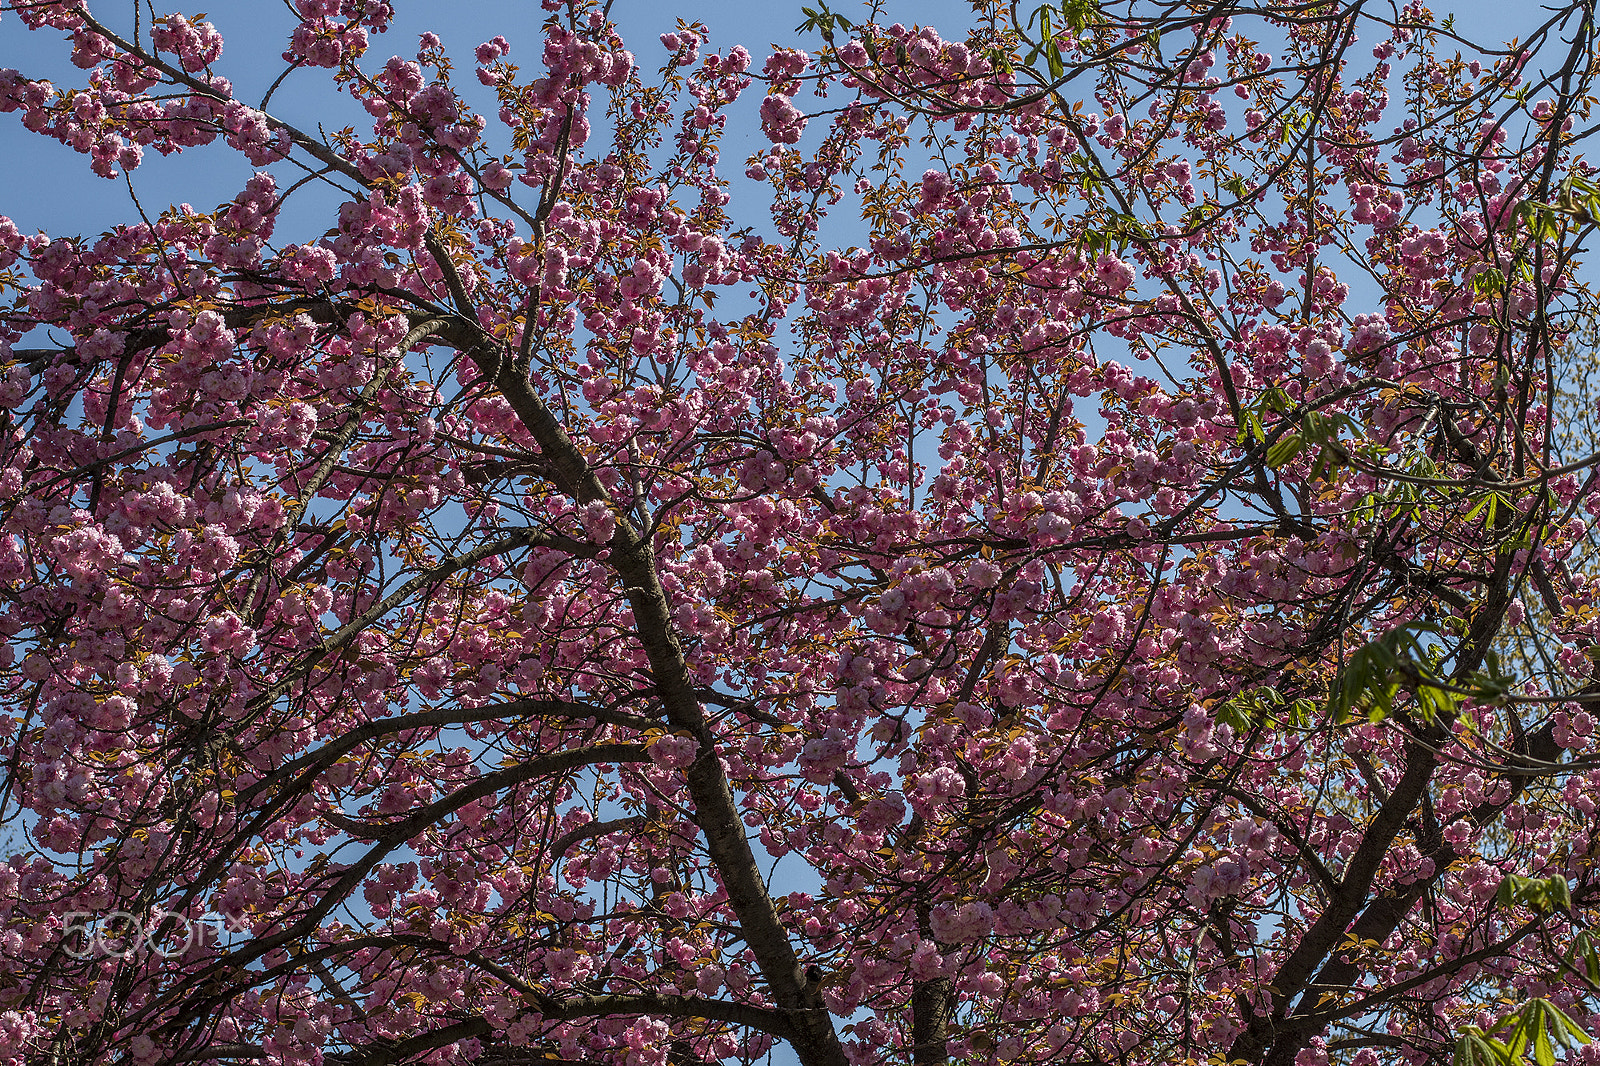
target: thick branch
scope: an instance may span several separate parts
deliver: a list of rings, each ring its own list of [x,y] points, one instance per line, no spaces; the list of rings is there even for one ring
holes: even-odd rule
[[[621,579],[635,618],[637,634],[648,658],[655,689],[670,725],[697,738],[701,751],[686,773],[697,824],[705,834],[709,853],[775,1002],[795,1020],[793,1043],[803,1066],[845,1066],[846,1060],[833,1025],[816,989],[807,984],[799,959],[778,916],[744,830],[740,814],[676,634],[667,597],[657,577],[652,545],[608,496],[591,466],[507,352],[470,318],[453,319],[445,331],[493,381],[538,444],[556,484],[582,504],[601,500],[617,511],[618,529],[609,546],[609,563]],[[431,243],[436,259],[449,263],[444,250]],[[452,281],[453,296],[463,302],[458,279]],[[454,268],[446,267],[446,278],[451,281]]]

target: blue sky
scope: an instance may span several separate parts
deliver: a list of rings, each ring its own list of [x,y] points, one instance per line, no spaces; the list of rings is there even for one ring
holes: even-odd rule
[[[53,235],[94,234],[135,216],[126,183],[94,177],[84,156],[22,129],[15,115],[0,115],[0,211],[27,233],[42,229]],[[653,70],[666,56],[657,39],[681,18],[702,20],[711,30],[711,49],[744,44],[760,62],[773,45],[816,46],[817,36],[797,34],[806,0],[615,0],[611,12],[645,71]],[[367,59],[380,64],[389,54],[413,55],[419,32],[438,32],[457,61],[462,89],[478,89],[470,73],[470,49],[499,33],[512,40],[514,62],[536,64],[543,10],[532,0],[396,0],[397,19],[389,34],[374,39]],[[281,4],[246,0],[196,0],[223,34],[227,45],[216,70],[233,80],[239,97],[255,103],[283,67],[277,56],[294,20]],[[214,146],[164,158],[151,151],[134,174],[134,190],[150,215],[171,203],[189,202],[204,210],[235,196],[253,169],[225,147]],[[27,32],[15,14],[0,16],[0,67],[14,67],[31,77],[49,77],[62,87],[82,84],[82,74],[67,62],[68,49],[57,31]],[[272,99],[271,111],[303,128],[361,125],[366,116],[330,91],[326,71],[302,70],[290,76]],[[1512,8],[1485,0],[1435,0],[1439,12],[1453,11],[1466,34],[1497,38],[1524,31],[1544,15],[1531,5]],[[947,39],[961,36],[972,14],[967,0],[881,0],[883,20],[934,25]],[[313,238],[332,222],[331,203],[317,204],[304,195],[279,229],[278,241]],[[724,144],[724,170],[738,176],[744,156],[768,147],[753,120],[730,127]],[[96,0],[91,10],[114,25],[131,25],[131,3]],[[861,17],[866,5],[840,0],[833,8],[852,17]]]
[[[40,229],[55,235],[93,234],[134,217],[129,193],[123,181],[107,181],[90,174],[87,159],[54,142],[24,131],[14,115],[0,115],[0,210],[28,233]],[[815,46],[816,36],[796,33],[806,0],[614,0],[612,14],[645,70],[653,70],[665,56],[657,38],[681,18],[702,20],[710,29],[712,49],[744,44],[760,62],[772,44]],[[513,42],[513,62],[536,63],[542,10],[534,0],[398,0],[394,29],[373,41],[368,60],[378,64],[390,54],[412,55],[418,33],[431,29],[443,37],[471,88],[470,51],[478,43],[502,33]],[[248,0],[196,0],[228,42],[216,69],[234,81],[239,96],[254,103],[283,68],[277,54],[294,21],[281,4]],[[134,176],[134,189],[151,215],[172,202],[188,202],[207,210],[237,193],[253,168],[224,148],[215,146],[165,158],[151,152]],[[0,67],[14,67],[31,77],[49,77],[62,87],[81,84],[83,74],[67,62],[68,49],[56,31],[27,32],[15,14],[0,16]],[[330,92],[326,71],[304,70],[289,77],[272,100],[272,111],[304,127],[358,125],[366,116]],[[1466,35],[1498,38],[1525,31],[1545,14],[1532,4],[1512,7],[1489,0],[1435,0],[1439,13],[1453,11]],[[880,0],[885,21],[932,24],[947,38],[960,37],[972,14],[967,0]],[[724,169],[738,175],[737,161],[767,145],[753,121],[730,127],[724,145]],[[278,240],[315,237],[332,219],[308,202],[284,221]],[[115,25],[131,24],[130,0],[95,0],[92,10]],[[860,18],[866,5],[838,0],[835,10]],[[312,232],[293,232],[299,218]]]
[[[94,234],[136,217],[126,183],[98,178],[89,171],[88,159],[53,141],[25,131],[15,115],[0,115],[0,211],[27,233],[42,229],[53,235]],[[666,57],[658,38],[681,18],[703,21],[711,30],[710,48],[720,50],[743,43],[760,63],[773,44],[815,46],[817,37],[794,32],[811,0],[617,0],[611,12],[646,72],[655,69]],[[367,60],[378,66],[391,54],[414,55],[419,32],[438,32],[457,61],[457,81],[464,90],[479,88],[471,74],[471,49],[499,33],[512,41],[511,60],[528,67],[537,63],[543,12],[535,0],[396,0],[397,18],[389,33],[373,38]],[[225,37],[225,49],[214,69],[232,80],[238,97],[255,104],[284,67],[278,55],[295,22],[281,4],[243,0],[199,0],[183,9],[192,15],[203,9]],[[216,145],[164,158],[151,151],[133,175],[134,190],[152,217],[170,203],[189,202],[203,211],[235,196],[253,169],[233,152]],[[57,31],[27,32],[16,15],[0,15],[0,67],[13,67],[30,77],[48,77],[61,87],[82,85],[84,75],[66,60],[70,49]],[[272,98],[270,111],[302,127],[360,125],[366,115],[332,92],[327,71],[301,70],[290,76]],[[948,37],[959,36],[971,15],[966,0],[894,0],[883,5],[891,19],[935,25]],[[729,132],[724,151],[724,168],[738,175],[743,157],[768,145],[753,121]],[[129,3],[98,1],[90,9],[115,26],[132,25]],[[316,227],[312,233],[292,233],[294,214],[276,237],[280,241],[317,236],[333,220],[330,212],[301,215]],[[848,1],[834,6],[851,16],[858,13]]]

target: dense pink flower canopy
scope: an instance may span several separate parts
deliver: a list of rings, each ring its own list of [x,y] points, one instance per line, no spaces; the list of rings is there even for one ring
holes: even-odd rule
[[[0,113],[118,179],[152,153],[238,153],[255,174],[215,209],[151,204],[103,234],[27,233],[0,217],[0,817],[16,831],[0,863],[0,1064],[442,1063],[700,1066],[794,1056],[803,1066],[1428,1062],[1599,1061],[1600,959],[1586,926],[1600,915],[1600,666],[1592,522],[1600,507],[1591,422],[1594,302],[1580,258],[1600,216],[1600,181],[1584,158],[1600,50],[1591,4],[1531,13],[1517,45],[1473,46],[1421,4],[1069,2],[1031,12],[980,0],[963,39],[818,8],[799,47],[756,56],[698,24],[628,43],[594,0],[545,0],[541,34],[399,41],[383,0],[295,0],[275,42],[225,41],[206,19],[98,3],[12,1],[0,31],[71,55],[75,85],[0,69]],[[361,120],[340,131],[234,97],[229,56],[282,45],[287,73]],[[730,166],[718,157],[727,129],[759,131],[761,150]],[[337,206],[303,234],[284,222],[307,196]]]

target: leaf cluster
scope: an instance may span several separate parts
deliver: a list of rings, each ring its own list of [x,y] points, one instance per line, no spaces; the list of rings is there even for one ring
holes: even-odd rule
[[[1530,1056],[1538,1066],[1555,1066],[1557,1046],[1567,1051],[1588,1043],[1590,1038],[1576,1022],[1552,1002],[1542,998],[1530,998],[1520,1009],[1502,1017],[1486,1029],[1470,1026],[1457,1041],[1453,1060],[1456,1066],[1517,1066]]]

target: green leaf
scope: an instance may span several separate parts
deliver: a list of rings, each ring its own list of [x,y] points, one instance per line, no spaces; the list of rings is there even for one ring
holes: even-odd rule
[[[1563,875],[1557,874],[1541,879],[1512,874],[1507,874],[1497,889],[1496,900],[1499,905],[1508,908],[1521,904],[1540,914],[1550,914],[1559,909],[1570,912],[1572,905],[1570,886]]]
[[[1552,1003],[1546,1004],[1556,1024],[1553,1031],[1557,1039],[1565,1047],[1573,1047],[1585,1045],[1591,1042],[1590,1034],[1575,1022],[1576,1021]]]
[[[1419,712],[1424,722],[1431,724],[1439,718],[1453,715],[1459,706],[1459,698],[1457,694],[1441,687],[1421,683],[1416,691]]]
[[[1534,1035],[1534,1054],[1536,1063],[1540,1066],[1555,1066],[1556,1060],[1548,1028],[1540,1027]]]
[[[1099,14],[1098,5],[1091,0],[1064,0],[1061,8],[1064,19],[1075,32],[1081,33],[1093,27]]]
[[[1432,699],[1433,714],[1454,705],[1453,695],[1442,688],[1429,659],[1433,657],[1421,639],[1426,634],[1438,635],[1438,625],[1422,622],[1408,622],[1384,634],[1355,652],[1332,686],[1329,713],[1336,723],[1344,722],[1356,708],[1365,710],[1370,721],[1380,721],[1392,714],[1394,701],[1402,680],[1412,681],[1417,692],[1419,710],[1425,699]],[[1432,697],[1422,694],[1428,687],[1438,691]]]
[[[1513,1016],[1515,1023],[1505,1043],[1510,1058],[1514,1061],[1522,1058],[1530,1043],[1528,1028],[1524,1016],[1520,1014]]]
[[[1554,239],[1560,235],[1557,220],[1557,212],[1554,205],[1528,199],[1517,206],[1517,217],[1527,225],[1530,237],[1535,240]]]
[[[1263,391],[1258,402],[1257,411],[1270,411],[1281,414],[1290,411],[1295,403],[1285,390],[1276,386],[1272,386]]]
[[[1600,986],[1600,950],[1598,950],[1594,939],[1588,931],[1582,930],[1577,933],[1573,940],[1572,962],[1581,963],[1585,974],[1591,984]]]
[[[1556,875],[1548,879],[1549,889],[1549,898],[1553,906],[1568,912],[1572,911],[1572,901],[1569,883],[1564,876]]]
[[[1047,48],[1045,54],[1048,69],[1053,79],[1062,79],[1065,75],[1065,68],[1060,56],[1059,50],[1052,42]]]
[[[1030,65],[1039,58],[1043,58],[1052,79],[1061,79],[1065,73],[1059,50],[1055,42],[1056,31],[1052,29],[1051,14],[1053,8],[1047,4],[1036,9],[1028,24],[1030,29],[1036,19],[1040,24],[1040,42],[1031,49],[1026,60]]]
[[[1511,1066],[1512,1060],[1506,1047],[1499,1041],[1487,1036],[1478,1027],[1469,1027],[1458,1039],[1455,1045],[1453,1059],[1454,1066]]]
[[[1490,528],[1494,525],[1497,504],[1499,500],[1499,493],[1491,492],[1483,496],[1467,513],[1465,520],[1471,522],[1477,517],[1479,513],[1486,512],[1485,523],[1485,528]]]
[[[1251,719],[1246,709],[1240,706],[1237,701],[1229,700],[1217,709],[1216,720],[1226,724],[1237,733],[1247,732],[1251,725]]]
[[[1514,1017],[1516,1022],[1510,1046],[1518,1057],[1530,1044],[1537,1066],[1555,1066],[1556,1061],[1554,1044],[1558,1044],[1566,1050],[1589,1043],[1589,1035],[1558,1007],[1547,999],[1536,997],[1527,1001]]]
[[[1496,267],[1488,267],[1475,275],[1472,280],[1473,293],[1481,298],[1499,295],[1505,291],[1506,281],[1504,273]]]
[[[851,22],[844,16],[831,12],[824,3],[818,10],[803,6],[800,11],[808,17],[806,21],[796,28],[796,32],[804,33],[814,30],[820,31],[825,40],[831,41],[836,27],[849,31],[853,28]]]
[[[1267,452],[1266,461],[1269,468],[1276,470],[1293,460],[1304,448],[1305,440],[1300,434],[1291,432],[1282,437],[1272,445]]]
[[[1311,122],[1311,115],[1307,112],[1301,112],[1284,120],[1281,137],[1282,143],[1287,143],[1308,128]]]

